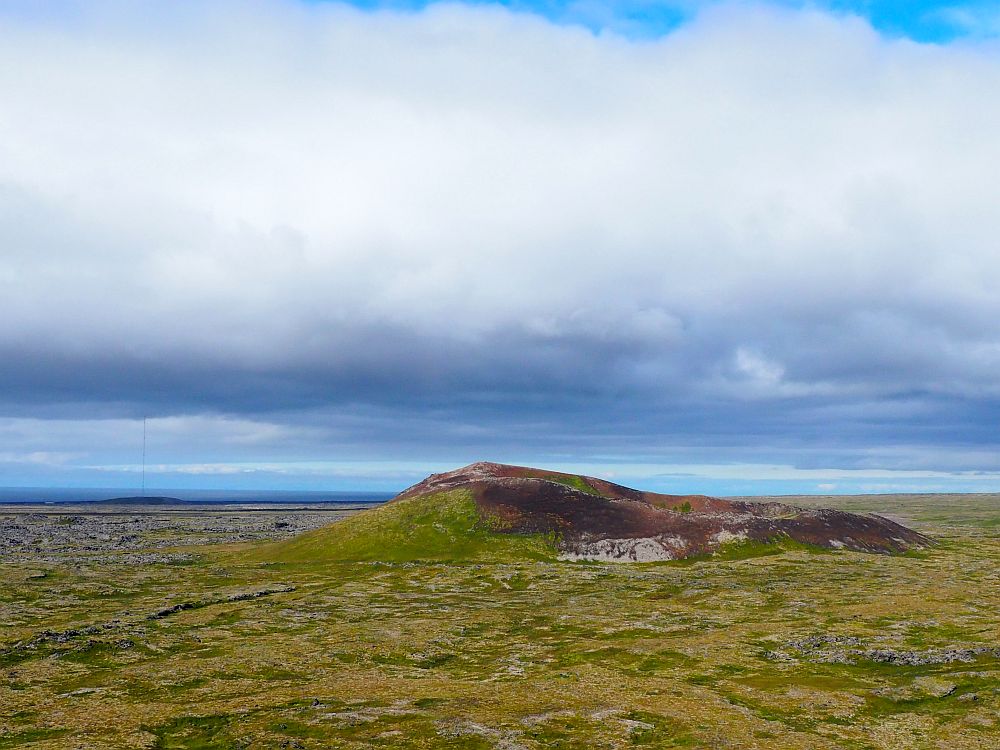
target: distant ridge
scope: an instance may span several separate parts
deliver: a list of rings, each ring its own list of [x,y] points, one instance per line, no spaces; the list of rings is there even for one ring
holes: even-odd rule
[[[126,497],[117,497],[92,501],[93,504],[136,505],[163,505],[190,504],[191,501],[182,500],[178,498],[162,496],[128,496]]]
[[[648,562],[714,555],[743,556],[776,552],[786,549],[845,550],[884,554],[899,553],[932,545],[932,539],[881,516],[822,509],[805,509],[782,503],[729,500],[700,495],[667,495],[636,490],[593,477],[480,461],[453,471],[429,476],[384,505],[281,544],[278,554],[286,559],[357,559],[380,560],[452,559],[502,555],[557,556],[561,559]]]
[[[396,493],[362,491],[278,490],[217,490],[187,489],[175,490],[155,489],[146,492],[146,497],[175,497],[187,506],[192,505],[240,504],[253,503],[276,504],[330,504],[359,503],[368,504],[385,502],[391,499]],[[80,487],[0,487],[0,505],[43,504],[63,505],[82,504],[89,505],[125,497],[129,498],[137,496],[129,489],[124,490],[130,495],[122,495],[122,488]]]

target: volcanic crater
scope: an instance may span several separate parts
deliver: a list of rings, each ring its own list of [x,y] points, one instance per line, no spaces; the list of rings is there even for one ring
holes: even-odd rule
[[[934,540],[885,517],[824,509],[805,509],[777,502],[747,502],[697,495],[666,495],[632,489],[598,478],[480,461],[456,470],[431,476],[401,493],[389,505],[412,499],[462,491],[471,494],[481,525],[493,532],[512,535],[551,535],[562,559],[644,562],[681,559],[762,545],[800,546],[888,554],[931,546]]]

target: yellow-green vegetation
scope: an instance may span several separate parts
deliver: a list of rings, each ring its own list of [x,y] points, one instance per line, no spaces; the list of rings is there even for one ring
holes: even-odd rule
[[[785,535],[778,535],[766,541],[744,540],[736,540],[724,543],[713,553],[697,559],[736,560],[747,559],[760,556],[780,554],[784,552],[806,552],[817,555],[831,554],[831,550],[820,546],[800,542]]]
[[[592,495],[603,496],[593,487],[582,477],[578,475],[564,475],[552,473],[539,473],[539,478],[543,478]]]
[[[286,562],[329,561],[447,561],[480,559],[494,561],[555,559],[556,551],[552,540],[542,536],[521,536],[497,533],[501,524],[499,520],[482,521],[469,490],[456,489],[450,491],[401,499],[353,516],[339,523],[304,534],[294,539],[260,550],[261,559]]]
[[[434,503],[386,506],[273,548],[192,547],[193,562],[139,566],[107,557],[70,564],[24,560],[0,562],[0,748],[581,748],[744,748],[896,750],[907,748],[996,749],[1000,740],[1000,545],[997,498],[967,499],[950,514],[940,497],[885,500],[894,512],[943,542],[932,550],[890,557],[839,551],[821,555],[794,549],[763,556],[640,565],[560,562],[547,557],[546,539],[524,539],[525,549],[496,547],[496,536],[477,525],[468,496],[450,494]],[[868,511],[861,499],[826,500]],[[452,541],[468,545],[460,556],[447,552]],[[421,539],[407,536],[419,520]]]

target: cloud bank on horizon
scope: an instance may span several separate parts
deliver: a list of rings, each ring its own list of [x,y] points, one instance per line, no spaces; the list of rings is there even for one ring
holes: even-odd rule
[[[1000,484],[997,420],[1000,409],[1000,210],[1000,55],[989,5],[922,6],[921,23],[947,24],[953,34],[894,31],[884,17],[796,4],[654,3],[587,5],[584,21],[560,10],[584,6],[431,5],[419,10],[365,10],[341,4],[264,0],[257,2],[84,2],[0,7],[0,454],[0,485],[132,482],[142,415],[152,416],[152,454],[161,484],[396,487],[431,470],[482,458],[574,467],[669,488],[724,492],[883,489],[996,489]],[[677,8],[667,34],[635,34],[640,9],[657,22]]]

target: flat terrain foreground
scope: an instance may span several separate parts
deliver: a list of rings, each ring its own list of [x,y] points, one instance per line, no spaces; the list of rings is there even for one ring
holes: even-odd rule
[[[0,571],[0,748],[627,748],[1000,748],[1000,496],[923,496],[798,499],[793,501],[857,511],[879,510],[941,540],[929,551],[891,557],[845,552],[790,551],[745,559],[639,564],[489,561],[476,563],[260,563],[252,552],[263,543],[333,519],[315,510],[172,515],[162,509],[95,516],[0,507],[3,541]]]

